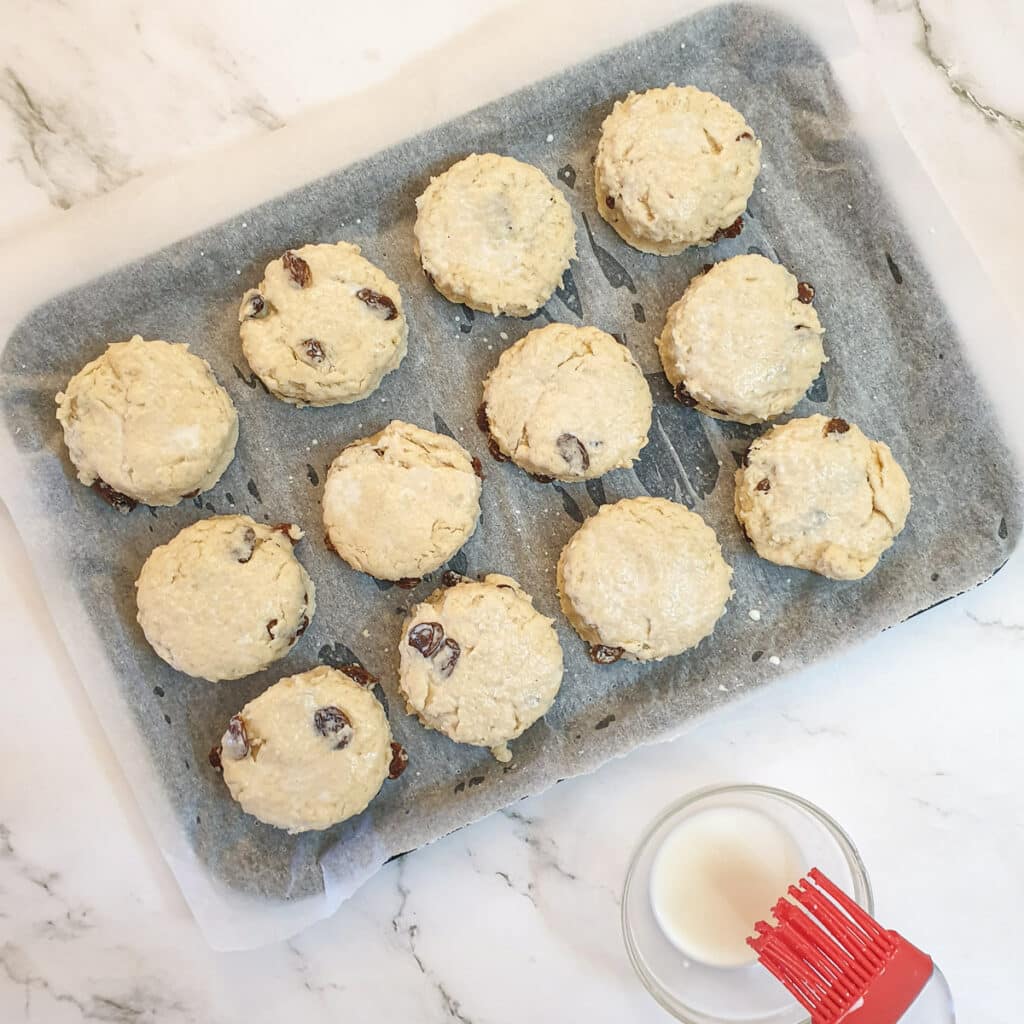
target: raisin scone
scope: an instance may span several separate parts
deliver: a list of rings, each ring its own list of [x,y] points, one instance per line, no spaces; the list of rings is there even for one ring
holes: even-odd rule
[[[242,346],[247,362],[274,396],[297,406],[327,406],[358,401],[375,391],[386,374],[397,368],[406,353],[408,330],[398,286],[378,268],[361,256],[359,246],[341,242],[334,244],[313,244],[289,251],[267,265],[260,286],[245,293],[238,313]]]
[[[481,485],[478,462],[453,439],[395,419],[380,432],[349,444],[333,461],[328,471],[323,498],[323,518],[329,546],[355,569],[384,580],[415,580],[442,565],[461,548],[473,533],[479,517]]]
[[[698,515],[667,499],[640,497],[605,505],[579,528],[562,551],[557,568],[557,584],[563,610],[576,631],[590,646],[591,659],[604,665],[623,658],[640,661],[657,660],[686,651],[711,634],[732,593],[730,585],[732,571],[723,558],[715,533]]]
[[[604,122],[594,164],[596,198],[599,212],[627,243],[641,250],[662,255],[677,254],[689,246],[709,244],[722,236],[733,237],[742,228],[742,216],[760,169],[761,144],[741,114],[716,95],[691,87],[668,86],[630,95],[617,103]]]
[[[530,474],[543,478],[573,481],[592,479],[616,468],[629,467],[647,442],[653,405],[645,376],[627,347],[597,328],[554,323],[530,332],[504,352],[484,383],[481,425],[487,429],[496,457],[510,458]]]
[[[844,580],[860,579],[871,571],[904,527],[912,499],[908,479],[886,444],[867,438],[858,427],[840,418],[815,415],[776,426],[751,444],[743,466],[735,473],[735,513],[759,556],[772,562],[806,569],[830,578]]]
[[[238,416],[227,392],[218,383],[208,363],[188,351],[188,345],[133,337],[130,341],[111,344],[103,354],[85,366],[56,397],[58,419],[80,482],[93,488],[114,507],[125,513],[138,503],[168,507],[213,487],[234,457],[238,433]]]
[[[538,168],[511,158],[488,153],[470,155],[433,179],[416,202],[418,212],[414,230],[416,250],[425,272],[437,291],[453,302],[490,313],[529,317],[550,298],[576,254],[572,210],[563,195]]]
[[[239,678],[260,671],[288,653],[306,629],[315,611],[315,587],[292,549],[304,534],[295,524],[268,526],[243,515],[210,516],[180,531],[171,541],[151,551],[136,582],[139,624],[154,651],[171,666],[187,674],[214,682]]]
[[[400,645],[400,686],[410,714],[416,714],[422,723],[457,742],[489,748],[496,759],[505,763],[512,758],[507,743],[519,736],[550,709],[561,684],[563,669],[562,650],[552,621],[534,608],[532,600],[513,579],[493,573],[478,581],[452,574],[446,576],[446,585],[412,609],[404,625]]]
[[[827,360],[822,345],[823,329],[812,303],[813,289],[807,282],[800,282],[786,269],[758,254],[736,256],[716,264],[692,280],[679,300],[669,310],[658,344],[664,371],[680,401],[714,417],[748,424],[766,421],[792,409],[801,400]]]
[[[405,767],[405,752],[393,741],[385,711],[371,689],[375,679],[357,667],[355,680],[345,670],[323,666],[280,680],[243,707],[240,713],[233,716],[210,760],[220,767],[231,795],[249,815],[292,834],[329,828],[363,811],[379,791],[385,779],[397,777]]]

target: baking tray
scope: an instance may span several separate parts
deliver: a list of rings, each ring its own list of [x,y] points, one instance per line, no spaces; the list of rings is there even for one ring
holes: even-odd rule
[[[187,896],[198,871],[218,893],[238,893],[262,906],[313,900],[318,917],[386,861],[568,776],[584,773],[638,745],[673,735],[698,715],[867,637],[988,578],[1006,559],[1021,530],[1020,482],[987,400],[967,365],[952,322],[871,162],[824,53],[799,27],[765,8],[732,5],[706,10],[322,178],[43,303],[16,326],[3,352],[0,406],[33,514],[14,508],[34,558],[60,568],[61,589],[88,621],[101,655],[80,666],[96,705],[117,701],[129,726],[111,737],[130,777],[152,773],[190,861],[168,854]],[[759,560],[747,546],[731,511],[734,467],[759,428],[714,421],[673,402],[653,345],[667,309],[703,263],[759,251],[814,284],[830,362],[793,415],[842,415],[890,444],[913,484],[914,503],[906,529],[875,571],[863,581],[842,584]],[[379,429],[393,417],[451,434],[482,459],[486,470],[480,528],[448,567],[473,574],[496,571],[516,577],[557,624],[566,657],[563,689],[550,712],[513,745],[514,762],[501,766],[484,750],[456,745],[406,716],[396,689],[396,642],[406,610],[438,584],[440,571],[409,592],[353,572],[324,547],[319,504],[327,465],[346,442]],[[75,481],[54,416],[54,394],[110,341],[134,334],[189,342],[212,366],[239,409],[241,433],[236,459],[213,491],[173,509],[138,509],[123,519]],[[204,515],[232,512],[299,523],[309,534],[297,552],[317,583],[318,613],[293,653],[266,672],[232,683],[210,684],[178,674],[154,656],[135,621],[134,581],[149,551]],[[395,736],[410,752],[410,768],[356,818],[326,832],[291,837],[241,813],[206,758],[229,716],[278,678],[313,666],[354,661],[378,675]],[[713,635],[695,650],[655,665],[594,666],[558,609],[553,570],[563,543],[600,504],[643,493],[668,497],[700,512],[715,529],[734,572],[735,596]],[[595,212],[591,161],[602,120],[624,93],[675,81],[711,89],[740,109],[763,141],[762,168],[739,237],[669,259],[643,254],[627,247]],[[489,458],[474,418],[482,380],[507,345],[549,320],[596,324],[630,347],[646,374],[656,402],[649,443],[635,467],[585,484],[542,484]],[[401,286],[410,329],[409,355],[371,398],[347,407],[297,410],[266,395],[241,356],[235,312],[244,289],[259,283],[265,263],[290,246],[342,239],[356,243]],[[431,177],[469,152],[502,152],[535,164],[559,184],[575,212],[579,255],[556,295],[530,320],[491,317],[447,302],[427,284],[412,253],[413,202]]]

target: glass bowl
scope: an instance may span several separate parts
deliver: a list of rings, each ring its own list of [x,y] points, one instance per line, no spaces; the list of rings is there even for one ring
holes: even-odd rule
[[[650,900],[650,878],[652,863],[666,837],[687,817],[710,808],[726,807],[747,809],[768,817],[792,838],[800,852],[801,874],[817,866],[871,915],[874,907],[870,882],[859,854],[844,830],[824,811],[795,794],[766,786],[738,784],[709,787],[693,792],[666,808],[650,825],[639,844],[626,875],[622,903],[622,925],[625,944],[632,966],[646,989],[675,1019],[691,1024],[805,1024],[810,1018],[782,985],[755,961],[739,967],[713,967],[688,957],[665,936],[656,919]]]

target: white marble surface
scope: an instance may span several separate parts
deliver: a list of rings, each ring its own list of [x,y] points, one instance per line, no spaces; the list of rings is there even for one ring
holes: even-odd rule
[[[1019,924],[1024,908],[1024,827],[1021,660],[1024,655],[1024,558],[1017,557],[988,585],[881,636],[838,661],[785,680],[671,743],[642,751],[448,838],[384,870],[339,913],[291,942],[251,953],[213,954],[206,949],[150,837],[62,648],[6,512],[0,535],[0,640],[9,654],[0,700],[0,1016],[3,1022],[276,1022],[293,1019],[470,1022],[667,1020],[631,975],[619,938],[619,890],[626,861],[642,824],[673,797],[695,786],[722,780],[758,781],[797,790],[831,810],[858,841],[875,885],[879,917],[928,948],[948,974],[963,1020],[986,1024],[1009,1020],[1021,995]],[[0,234],[25,233],[71,205],[213,146],[287,122],[302,110],[380,81],[503,3],[464,0],[356,5],[307,3],[296,20],[293,5],[187,0],[178,3],[0,0]],[[1001,348],[1004,370],[1021,381],[1024,295],[1019,289],[1019,240],[1024,232],[1024,81],[1018,72],[1024,13],[1016,0],[852,0],[852,9],[902,127],[1014,316]]]

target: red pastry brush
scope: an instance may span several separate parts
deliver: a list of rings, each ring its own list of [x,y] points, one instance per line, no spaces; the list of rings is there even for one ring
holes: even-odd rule
[[[746,939],[760,960],[810,1014],[812,1024],[940,1024],[955,1021],[951,997],[945,979],[929,957],[894,931],[886,930],[817,869],[813,869],[771,910],[778,924],[756,923],[757,937]]]

